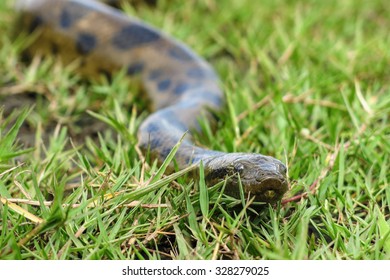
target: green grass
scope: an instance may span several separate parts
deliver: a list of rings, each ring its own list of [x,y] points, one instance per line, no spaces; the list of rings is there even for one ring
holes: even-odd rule
[[[202,145],[215,149],[232,152],[259,152],[277,157],[287,163],[291,189],[285,199],[308,191],[307,196],[272,207],[256,208],[244,201],[236,201],[221,194],[222,185],[206,188],[201,175],[200,182],[193,182],[182,171],[163,177],[160,168],[151,162],[146,162],[136,148],[136,129],[147,115],[146,106],[138,100],[138,87],[118,74],[112,82],[84,83],[70,67],[61,67],[52,59],[36,59],[27,64],[21,62],[20,53],[29,41],[25,38],[11,39],[12,22],[16,15],[11,8],[11,1],[0,1],[0,103],[9,106],[9,98],[22,98],[26,92],[34,93],[32,105],[23,101],[15,111],[3,106],[0,123],[0,257],[6,259],[390,259],[390,171],[390,34],[390,6],[381,0],[307,1],[239,1],[217,0],[191,1],[158,1],[157,7],[125,5],[126,12],[134,14],[184,41],[213,64],[221,77],[228,102],[215,134],[205,123],[205,133],[196,137]],[[28,150],[17,137],[22,138],[28,131],[34,146]],[[86,129],[105,122],[105,128],[84,137]]]

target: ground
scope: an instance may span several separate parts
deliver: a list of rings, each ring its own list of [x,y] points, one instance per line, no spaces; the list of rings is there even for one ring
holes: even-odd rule
[[[290,190],[280,204],[259,207],[243,199],[237,201],[222,194],[223,185],[205,187],[203,179],[193,181],[183,170],[167,176],[137,150],[136,130],[148,112],[137,84],[127,81],[120,72],[110,81],[93,82],[82,80],[71,66],[63,67],[53,58],[34,57],[30,62],[23,61],[22,53],[31,38],[24,36],[13,37],[13,22],[17,15],[12,9],[12,1],[0,1],[0,211],[0,257],[6,259],[390,259],[389,218],[390,192],[389,184],[390,126],[390,35],[390,6],[381,0],[279,1],[224,0],[184,1],[175,0],[121,5],[126,13],[137,16],[183,41],[208,60],[220,75],[228,102],[215,131],[204,123],[204,134],[196,136],[196,141],[203,146],[229,152],[260,152],[281,159],[288,167]]]

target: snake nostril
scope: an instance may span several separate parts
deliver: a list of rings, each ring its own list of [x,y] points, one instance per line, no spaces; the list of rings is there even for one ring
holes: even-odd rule
[[[256,181],[260,183],[264,181],[265,175],[265,173],[257,173],[255,177]]]

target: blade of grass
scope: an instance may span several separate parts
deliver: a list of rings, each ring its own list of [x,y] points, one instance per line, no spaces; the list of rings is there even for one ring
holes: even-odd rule
[[[209,195],[208,191],[209,191],[206,185],[204,174],[203,162],[201,160],[199,168],[199,195],[200,207],[203,217],[207,219],[209,216]]]
[[[383,242],[383,248],[385,252],[389,255],[390,255],[390,226],[388,222],[385,218],[383,214],[381,212],[378,206],[376,204],[375,209],[376,213],[380,237],[382,242]]]

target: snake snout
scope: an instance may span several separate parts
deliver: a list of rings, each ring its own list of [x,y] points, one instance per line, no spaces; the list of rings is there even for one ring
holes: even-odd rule
[[[260,182],[255,190],[253,190],[255,196],[257,201],[271,202],[275,201],[280,200],[285,193],[288,189],[288,187],[286,179],[278,176],[274,177],[262,178],[261,182]]]
[[[260,185],[263,187],[274,188],[280,188],[280,186],[282,186],[284,182],[285,181],[278,178],[268,178],[263,180],[262,180]]]

